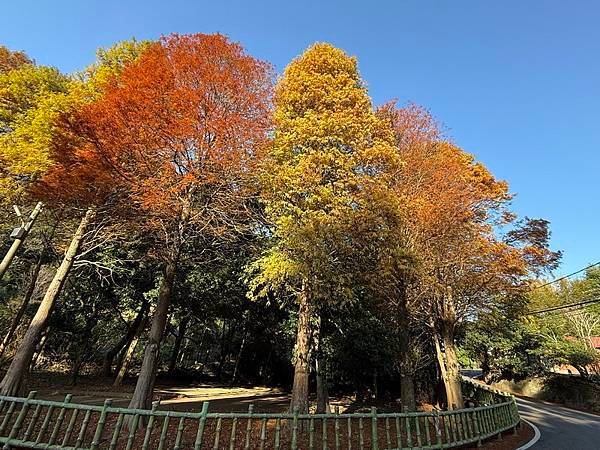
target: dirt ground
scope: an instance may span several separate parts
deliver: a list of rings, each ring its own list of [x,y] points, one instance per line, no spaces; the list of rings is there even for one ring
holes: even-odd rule
[[[502,433],[502,439],[498,440],[496,437],[488,439],[487,441],[483,442],[480,448],[492,450],[513,450],[518,448],[530,441],[534,435],[534,431],[532,427],[525,422],[521,422],[521,426],[517,431],[517,435],[514,435],[512,430]],[[462,447],[465,449],[474,450],[479,447],[474,446]]]
[[[284,412],[289,403],[289,398],[287,394],[276,388],[257,386],[231,386],[214,382],[203,382],[175,381],[163,382],[159,380],[156,385],[154,397],[162,403],[160,409],[165,410],[193,412],[199,412],[203,402],[210,401],[210,412],[247,412],[249,404],[253,404],[256,412]],[[35,379],[28,383],[28,390],[36,390],[38,399],[57,401],[62,401],[67,393],[73,394],[72,403],[102,405],[105,399],[109,398],[113,399],[113,406],[126,407],[133,392],[135,380],[130,380],[121,387],[115,388],[103,378],[83,378],[74,386],[66,383],[64,377],[51,374],[36,374]]]

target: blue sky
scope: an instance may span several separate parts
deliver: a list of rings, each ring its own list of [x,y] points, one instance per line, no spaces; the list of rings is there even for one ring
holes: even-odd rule
[[[67,72],[82,68],[93,61],[95,49],[129,37],[152,38],[168,33],[221,32],[242,43],[253,55],[271,61],[278,71],[314,41],[328,41],[358,57],[361,71],[376,105],[394,97],[401,102],[411,101],[427,107],[445,125],[454,141],[487,165],[498,177],[507,180],[517,196],[513,204],[518,214],[551,220],[554,247],[564,251],[563,265],[555,275],[568,273],[600,259],[598,172],[600,168],[600,4],[592,1],[462,1],[458,0],[334,1],[168,1],[82,1],[19,0],[3,2],[0,18],[0,42],[12,49],[23,49],[40,64],[54,65]]]

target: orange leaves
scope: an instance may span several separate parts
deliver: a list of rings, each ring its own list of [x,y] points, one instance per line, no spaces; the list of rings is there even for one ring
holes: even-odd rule
[[[404,269],[404,276],[414,277],[417,292],[429,291],[427,295],[420,297],[432,300],[421,305],[429,316],[449,310],[455,310],[459,320],[482,307],[488,307],[499,294],[521,289],[526,279],[539,268],[550,266],[556,254],[547,249],[547,229],[537,222],[519,232],[509,233],[509,239],[503,239],[500,228],[514,220],[514,216],[505,208],[511,197],[506,182],[497,180],[483,164],[475,161],[474,157],[443,138],[443,134],[428,112],[414,105],[398,109],[390,102],[377,110],[378,116],[393,130],[398,154],[403,163],[393,177],[391,187],[399,199],[396,205],[399,218],[395,232],[397,246],[410,252],[416,263],[411,271]],[[449,287],[457,294],[449,297],[444,293]]]
[[[121,211],[136,210],[151,217],[174,219],[180,216],[184,204],[189,204],[193,195],[205,195],[203,202],[210,202],[214,193],[234,195],[244,187],[242,180],[254,165],[258,147],[266,137],[270,127],[272,77],[269,65],[246,54],[241,46],[220,35],[173,35],[162,38],[160,42],[147,45],[138,59],[127,65],[123,71],[103,84],[103,95],[95,101],[82,107],[66,121],[67,129],[79,139],[75,149],[60,148],[58,152],[71,150],[73,155],[92,155],[87,161],[103,162],[102,170],[110,177],[100,177],[99,181],[108,181],[109,192],[120,198]],[[199,194],[205,189],[211,192]]]

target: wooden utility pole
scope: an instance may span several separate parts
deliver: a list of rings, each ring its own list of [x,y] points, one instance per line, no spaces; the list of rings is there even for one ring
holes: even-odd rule
[[[43,206],[43,202],[38,202],[36,206],[31,213],[28,221],[19,228],[15,230],[14,240],[11,246],[0,263],[0,281],[3,277],[19,249],[26,238],[30,230],[38,216]],[[18,208],[14,207],[19,215]]]

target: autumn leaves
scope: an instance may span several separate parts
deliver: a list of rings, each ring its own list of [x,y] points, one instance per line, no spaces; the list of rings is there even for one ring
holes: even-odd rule
[[[411,364],[412,328],[426,328],[435,345],[450,407],[462,405],[454,340],[456,329],[467,316],[493,303],[499,294],[521,290],[530,272],[553,262],[545,240],[530,242],[525,232],[518,241],[506,241],[494,230],[507,224],[506,203],[510,198],[506,183],[497,180],[472,157],[445,139],[428,112],[413,105],[401,109],[392,104],[374,109],[357,67],[357,60],[328,44],[315,44],[288,65],[274,87],[272,66],[247,54],[241,46],[220,35],[169,35],[153,43],[124,43],[100,55],[99,63],[78,81],[59,78],[55,87],[39,73],[41,97],[64,99],[42,119],[32,119],[21,127],[22,118],[0,109],[0,114],[16,118],[6,121],[0,155],[7,168],[2,174],[5,185],[46,201],[50,207],[87,209],[145,236],[149,257],[162,268],[162,279],[147,346],[131,407],[149,407],[164,329],[182,258],[202,264],[208,252],[214,260],[219,248],[244,235],[261,241],[261,252],[240,276],[248,280],[249,294],[258,300],[267,295],[296,300],[298,309],[294,386],[291,408],[308,411],[308,380],[322,309],[332,304],[349,308],[360,300],[398,330],[404,403],[413,407],[415,364]],[[19,138],[20,129],[44,122],[35,134],[37,141]],[[26,181],[14,169],[25,153],[30,164]],[[29,360],[34,338],[19,351]],[[532,249],[548,258],[530,259]],[[22,373],[12,382],[10,392],[20,383]],[[22,150],[11,150],[16,141]]]

